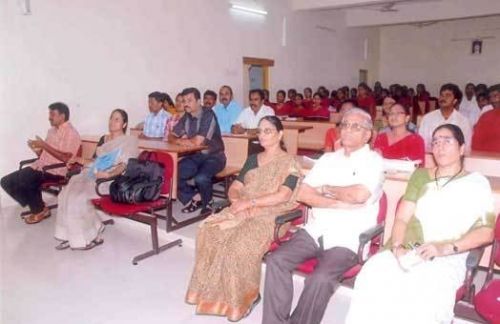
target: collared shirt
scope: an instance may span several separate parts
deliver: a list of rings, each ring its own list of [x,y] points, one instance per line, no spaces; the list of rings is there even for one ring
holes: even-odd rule
[[[268,106],[262,105],[256,115],[250,107],[245,108],[240,114],[238,118],[234,124],[240,124],[243,128],[248,129],[254,129],[258,127],[258,124],[261,118],[267,116],[274,116],[275,114],[274,110]]]
[[[489,111],[494,109],[493,105],[491,104],[487,104],[489,105],[484,106],[481,111],[480,113],[480,117],[481,116],[485,113]]]
[[[208,146],[207,150],[202,151],[202,153],[211,154],[224,153],[224,145],[217,119],[213,111],[209,108],[202,108],[197,114],[193,115],[190,113],[185,113],[174,127],[172,132],[178,137],[187,136],[187,138],[192,138],[198,135],[206,138],[203,144]]]
[[[222,133],[231,133],[231,127],[235,122],[240,114],[242,110],[241,106],[233,100],[226,107],[221,103],[217,104],[213,109],[214,112],[218,121],[219,126]]]
[[[461,102],[459,108],[459,112],[466,117],[469,121],[472,127],[476,124],[479,118],[481,111],[477,103],[476,98],[474,95],[469,101],[467,98],[468,97],[464,97]]]
[[[418,131],[419,135],[421,135],[424,140],[425,144],[426,152],[431,152],[432,150],[431,144],[432,140],[432,134],[435,129],[439,126],[443,124],[453,124],[461,128],[464,135],[466,147],[466,151],[470,152],[472,132],[472,129],[469,121],[466,117],[456,110],[454,110],[450,116],[446,120],[443,116],[440,109],[435,109],[437,110],[427,113],[423,118],[420,127]]]
[[[70,153],[74,156],[76,155],[81,145],[80,135],[79,134],[69,121],[59,126],[58,128],[52,127],[48,130],[45,142],[56,150],[66,153]],[[44,150],[43,150],[38,160],[34,162],[31,166],[33,169],[41,171],[43,167],[53,164],[62,163],[62,162]],[[67,167],[60,168],[47,171],[52,174],[64,176],[66,173]]]
[[[164,135],[166,123],[169,118],[172,115],[163,109],[156,113],[156,114],[151,112],[146,118],[144,123],[143,134],[148,137],[155,138],[162,138]]]
[[[365,186],[371,194],[370,198],[361,207],[353,208],[323,208],[313,207],[312,212],[304,228],[316,242],[322,237],[324,250],[334,247],[346,247],[353,251],[357,251],[359,244],[359,234],[375,225],[378,212],[378,202],[382,193],[382,185],[384,180],[383,167],[383,159],[379,154],[371,150],[367,144],[347,156],[343,148],[337,151],[324,154],[315,164],[304,180],[304,183],[312,187],[318,187],[324,185],[340,186],[361,185]]]

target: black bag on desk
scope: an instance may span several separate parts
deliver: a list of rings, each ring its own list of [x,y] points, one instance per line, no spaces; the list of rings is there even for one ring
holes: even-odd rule
[[[158,162],[149,160],[149,156],[144,159],[133,158],[129,159],[125,173],[113,181],[110,186],[110,196],[112,201],[120,203],[126,203],[131,204],[155,200],[159,197],[164,180],[164,165]]]

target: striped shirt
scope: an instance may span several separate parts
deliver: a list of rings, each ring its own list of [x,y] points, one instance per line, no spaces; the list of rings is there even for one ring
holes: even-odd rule
[[[171,114],[162,109],[156,113],[150,113],[146,118],[144,123],[143,134],[148,137],[155,138],[163,138],[165,130],[166,122],[170,118]]]

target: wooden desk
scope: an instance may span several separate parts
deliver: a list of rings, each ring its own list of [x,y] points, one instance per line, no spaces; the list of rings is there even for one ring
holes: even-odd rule
[[[290,155],[297,155],[300,139],[299,133],[301,133],[300,135],[304,136],[305,132],[308,130],[314,129],[312,125],[289,124],[291,125],[284,125],[284,133],[283,140],[285,144],[287,151]]]
[[[312,127],[305,130],[300,135],[298,139],[298,148],[305,149],[319,150],[323,149],[326,133],[328,129],[337,127],[334,122],[326,121],[307,121],[297,119],[299,120],[283,120],[282,122],[285,128],[289,126],[303,126]]]
[[[242,168],[248,156],[250,144],[250,142],[254,141],[258,138],[256,134],[222,134],[222,138],[224,143],[225,149],[225,153],[227,160],[226,167],[233,167]]]
[[[158,140],[149,140],[139,139],[139,149],[144,150],[155,151],[167,153],[172,156],[174,168],[173,173],[173,183],[172,198],[177,199],[177,188],[178,166],[178,162],[181,157],[190,154],[201,151],[205,148],[204,146],[192,147],[186,147],[173,144]],[[96,135],[85,135],[81,136],[82,142],[82,156],[85,158],[92,158],[96,148],[100,136]]]
[[[487,176],[500,177],[500,153],[486,152],[476,151],[472,151],[470,154],[465,156],[465,169],[469,171],[477,171]],[[431,153],[426,153],[425,162],[425,167],[431,167],[435,166],[435,164]]]

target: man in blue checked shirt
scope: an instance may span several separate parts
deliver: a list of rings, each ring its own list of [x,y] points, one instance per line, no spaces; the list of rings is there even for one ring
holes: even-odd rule
[[[167,120],[171,117],[170,113],[169,113],[163,109],[163,104],[166,98],[166,94],[156,91],[149,94],[148,99],[148,104],[150,113],[145,120],[142,134],[139,136],[142,138],[163,138],[165,133],[165,128]]]

